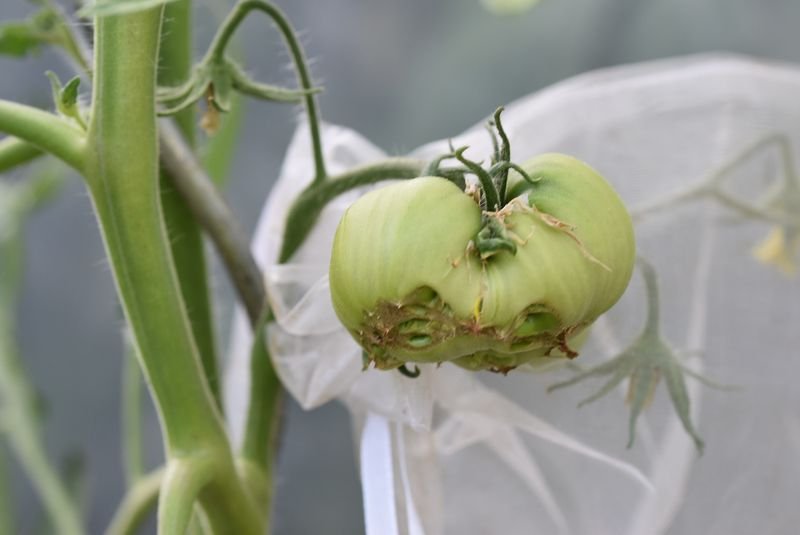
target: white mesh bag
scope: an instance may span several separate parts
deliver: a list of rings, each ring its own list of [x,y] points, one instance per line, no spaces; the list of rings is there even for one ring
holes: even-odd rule
[[[264,271],[277,323],[269,328],[271,354],[286,389],[307,409],[339,398],[351,411],[359,450],[367,535],[688,534],[790,534],[800,523],[800,389],[794,383],[800,368],[800,285],[790,274],[800,249],[800,183],[794,162],[800,158],[800,68],[729,56],[699,56],[606,69],[569,80],[508,105],[503,116],[515,162],[546,151],[566,152],[591,164],[612,183],[636,217],[637,250],[657,268],[660,286],[661,332],[689,369],[737,388],[717,391],[687,376],[692,420],[708,446],[701,457],[682,426],[661,381],[650,405],[639,418],[634,446],[629,450],[625,381],[606,396],[578,410],[575,404],[602,387],[603,377],[547,394],[547,386],[571,376],[570,370],[541,373],[515,371],[506,376],[470,373],[451,365],[421,366],[422,376],[411,380],[395,372],[361,371],[361,352],[333,314],[326,276],[333,234],[344,209],[365,190],[349,192],[329,204],[308,240],[287,265],[275,265],[288,203],[313,177],[307,131],[301,127],[291,143],[279,181],[265,207],[252,247]],[[646,301],[640,275],[636,275],[621,302],[596,323],[576,363],[587,368],[612,358],[642,329]],[[244,421],[250,336],[242,313],[235,320],[226,399],[234,434],[240,437]],[[331,175],[384,157],[383,152],[348,128],[324,126],[325,155]],[[469,145],[472,154],[489,154],[490,140],[481,124],[452,140],[455,146]],[[446,139],[418,149],[411,155],[429,160],[448,151]]]

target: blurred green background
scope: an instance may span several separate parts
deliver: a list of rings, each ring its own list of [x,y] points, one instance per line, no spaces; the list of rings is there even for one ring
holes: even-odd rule
[[[728,51],[783,61],[800,61],[800,1],[783,0],[544,0],[532,11],[513,17],[496,17],[485,10],[478,0],[283,0],[279,2],[302,33],[316,80],[326,87],[319,99],[324,120],[354,128],[390,153],[402,153],[428,141],[453,135],[484,119],[496,107],[565,78],[595,68],[662,57],[712,51]],[[119,405],[122,323],[88,198],[76,178],[58,199],[31,221],[28,229],[27,272],[20,311],[19,338],[28,372],[47,400],[46,442],[54,459],[79,451],[86,453],[90,499],[89,521],[91,534],[102,532],[123,492],[119,434]],[[276,534],[363,533],[360,493],[349,422],[345,410],[336,403],[307,413],[289,402],[281,454],[276,505]],[[227,195],[246,228],[251,229],[278,170],[298,114],[295,108],[247,101],[244,127]],[[51,89],[43,71],[52,69],[66,78],[70,71],[55,53],[47,52],[23,62],[0,57],[0,98],[49,107]],[[241,36],[248,69],[264,81],[293,83],[288,58],[275,31],[268,31],[265,19],[255,16],[245,24]],[[17,469],[12,476],[23,533],[36,533],[41,509],[26,479]],[[232,2],[197,2],[197,53],[203,51],[219,17]],[[220,348],[224,349],[233,297],[223,273],[216,277]],[[0,19],[22,18],[35,8],[22,0],[4,0],[0,6]],[[149,463],[159,462],[160,440],[154,414],[147,413]]]

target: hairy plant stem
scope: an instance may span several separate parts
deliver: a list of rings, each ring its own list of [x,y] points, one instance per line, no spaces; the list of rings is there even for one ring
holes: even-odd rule
[[[258,266],[251,254],[247,237],[225,201],[220,195],[196,158],[180,140],[169,123],[162,120],[161,139],[165,150],[162,155],[165,166],[169,169],[176,185],[199,222],[212,238],[238,293],[254,331],[254,340],[251,353],[251,382],[246,431],[242,454],[245,459],[263,471],[263,475],[250,479],[268,487],[254,489],[260,494],[268,496],[273,474],[272,466],[276,454],[280,421],[280,409],[283,390],[277,377],[267,350],[264,335],[265,316],[270,318],[262,275]]]
[[[224,58],[225,51],[231,38],[240,24],[251,11],[261,11],[272,19],[285,40],[294,64],[300,87],[307,92],[304,99],[312,144],[315,169],[314,183],[322,183],[327,178],[323,153],[320,130],[320,116],[308,66],[303,50],[293,28],[284,14],[277,6],[263,0],[242,0],[236,4],[222,24],[210,47],[211,54],[220,59]]]
[[[390,179],[407,179],[419,176],[425,166],[425,162],[408,158],[390,158],[379,162],[359,167],[320,183],[312,183],[294,202],[288,214],[286,228],[279,257],[279,263],[286,263],[301,245],[315,225],[323,208],[335,197],[352,189]]]
[[[162,120],[160,132],[163,165],[169,172],[178,191],[198,222],[210,236],[224,263],[250,319],[251,325],[255,325],[266,302],[264,286],[260,271],[250,252],[248,239],[228,205],[220,194],[196,157],[189,148],[181,139],[175,127],[167,120]]]
[[[83,172],[86,147],[86,133],[78,127],[66,120],[50,113],[28,106],[0,99],[0,131],[15,137],[22,141],[30,144],[37,149],[50,153],[60,159],[79,172]],[[23,149],[12,145],[10,150],[16,154],[15,160]],[[13,142],[4,140],[4,143],[12,144]]]
[[[87,180],[128,322],[132,329],[142,367],[155,402],[164,433],[168,473],[190,471],[203,476],[200,485],[195,478],[185,483],[187,492],[177,492],[185,480],[172,476],[160,502],[159,525],[163,534],[180,532],[184,510],[198,499],[215,530],[246,534],[263,532],[263,522],[239,479],[217,406],[205,377],[182,299],[168,242],[159,196],[158,149],[155,109],[155,78],[162,9],[156,8],[119,16],[100,17],[96,20],[94,98],[90,128],[91,151],[87,163]]]
[[[206,377],[217,404],[221,409],[221,397],[212,307],[208,281],[208,272],[203,240],[199,226],[185,200],[176,190],[175,179],[162,163],[161,190],[161,203],[182,295]],[[192,47],[191,4],[189,0],[176,0],[165,5],[161,42],[159,49],[159,64],[157,83],[164,86],[179,85],[190,76],[192,67]],[[195,111],[192,105],[176,114],[174,118],[177,128],[187,147],[193,148],[195,141]]]

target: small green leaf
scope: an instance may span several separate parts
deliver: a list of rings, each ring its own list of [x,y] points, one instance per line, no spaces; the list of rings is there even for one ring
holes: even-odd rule
[[[75,76],[67,82],[67,84],[62,89],[60,97],[61,104],[67,108],[74,109],[77,104],[78,90],[80,83],[80,76]]]
[[[78,16],[83,17],[98,17],[127,14],[152,8],[166,4],[176,0],[87,0],[84,6],[78,12]]]
[[[209,102],[214,105],[218,111],[226,112],[230,109],[233,90],[233,83],[227,67],[224,63],[217,64],[213,63],[210,66],[212,97]]]
[[[54,104],[56,105],[56,108],[60,110],[61,94],[63,87],[57,74],[49,70],[44,73],[48,78],[51,84],[51,87]]]
[[[304,98],[310,94],[315,94],[321,92],[322,88],[314,88],[309,91],[287,88],[274,85],[261,83],[254,80],[235,62],[228,60],[225,64],[225,70],[232,83],[233,87],[242,93],[256,98],[279,102],[301,102]]]
[[[65,86],[62,85],[57,75],[51,71],[47,71],[46,74],[50,80],[54,104],[59,114],[75,120],[85,129],[86,125],[81,115],[78,103],[78,91],[80,83],[80,77],[76,76],[69,80]]]

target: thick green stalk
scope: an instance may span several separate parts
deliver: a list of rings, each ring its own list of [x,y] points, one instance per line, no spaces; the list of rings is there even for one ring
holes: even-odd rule
[[[192,6],[190,0],[177,0],[166,4],[164,10],[164,17],[159,54],[159,66],[157,78],[157,83],[161,86],[176,86],[185,82],[191,74],[193,63],[192,30]],[[195,113],[191,107],[174,115],[173,118],[181,131],[186,142],[192,147],[195,143]]]
[[[87,170],[87,180],[126,316],[134,335],[139,357],[161,421],[169,463],[199,463],[212,474],[198,498],[216,530],[245,534],[262,532],[262,522],[238,477],[219,411],[205,377],[184,306],[172,259],[160,204],[155,99],[155,80],[162,9],[156,8],[125,15],[104,17],[96,19],[94,97],[90,132],[91,148]],[[172,519],[160,513],[159,525],[170,525]],[[160,506],[167,511],[171,510],[170,504],[162,501]]]
[[[220,387],[214,331],[212,307],[208,282],[208,272],[203,240],[199,225],[195,221],[186,202],[177,191],[169,172],[162,165],[161,186],[161,203],[182,295],[207,379],[217,404],[221,407]],[[193,62],[192,45],[191,0],[178,0],[165,5],[157,82],[162,86],[175,86],[185,82],[190,76]],[[195,140],[195,116],[194,107],[190,106],[175,115],[174,119],[187,145],[193,148]]]

